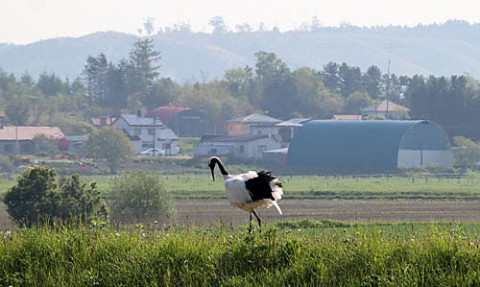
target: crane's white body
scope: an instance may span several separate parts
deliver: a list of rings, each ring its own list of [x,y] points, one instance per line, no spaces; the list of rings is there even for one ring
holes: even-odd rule
[[[214,169],[218,165],[219,168],[225,181],[225,188],[228,201],[234,206],[249,213],[250,215],[250,231],[252,227],[251,223],[253,214],[256,217],[259,227],[261,226],[261,220],[255,211],[256,208],[263,206],[269,207],[274,206],[281,215],[283,213],[276,201],[280,200],[283,194],[283,190],[281,182],[269,172],[263,171],[258,172],[250,171],[240,174],[232,175],[227,171],[219,158],[215,156],[212,156],[209,161],[208,165],[210,168],[213,180],[215,181]]]
[[[252,213],[255,208],[263,206],[269,207],[274,206],[279,213],[282,214],[282,212],[277,202],[276,201],[281,199],[283,192],[282,188],[278,187],[275,183],[279,181],[276,179],[270,183],[272,190],[272,195],[275,200],[269,199],[265,199],[253,201],[250,193],[245,186],[245,182],[250,179],[254,178],[258,176],[257,172],[251,171],[242,174],[234,175],[224,175],[225,183],[225,189],[227,194],[227,198],[230,203],[234,206],[239,208],[247,212]]]

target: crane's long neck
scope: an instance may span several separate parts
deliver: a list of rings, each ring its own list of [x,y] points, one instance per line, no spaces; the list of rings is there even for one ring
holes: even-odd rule
[[[229,175],[229,173],[226,169],[223,164],[220,160],[221,159],[215,158],[214,159],[215,163],[217,164],[223,176],[225,176]]]
[[[215,181],[214,170],[214,169],[217,164],[219,168],[224,178],[225,178],[230,175],[229,174],[227,170],[225,168],[223,164],[218,157],[212,157],[209,164],[211,171],[213,180]]]

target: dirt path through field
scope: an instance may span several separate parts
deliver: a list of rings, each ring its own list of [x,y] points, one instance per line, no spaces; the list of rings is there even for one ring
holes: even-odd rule
[[[260,208],[259,214],[265,223],[281,220],[303,219],[307,218],[316,219],[327,219],[353,222],[394,221],[439,221],[480,222],[480,200],[464,201],[454,201],[400,200],[396,201],[388,200],[293,200],[285,199],[279,202],[284,214],[280,215],[273,209]],[[248,214],[230,206],[226,199],[217,199],[211,200],[201,199],[193,200],[176,200],[176,223],[184,225],[216,225],[221,222],[226,225],[248,224]],[[11,227],[4,205],[0,202],[0,228]]]
[[[412,201],[368,200],[287,200],[279,202],[284,214],[280,215],[273,209],[260,208],[260,215],[266,223],[279,220],[302,219],[308,218],[317,219],[329,219],[353,222],[358,221],[362,222],[383,221],[443,221],[480,222],[480,201],[428,201],[424,200]],[[226,225],[248,224],[248,214],[230,206],[226,200],[176,200],[177,212],[177,222],[181,224],[206,225],[215,224],[221,222]]]

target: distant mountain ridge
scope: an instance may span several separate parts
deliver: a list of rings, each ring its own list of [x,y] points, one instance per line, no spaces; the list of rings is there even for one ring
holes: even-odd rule
[[[358,66],[364,71],[373,64],[386,73],[390,62],[390,73],[412,76],[416,74],[440,76],[445,76],[469,74],[480,80],[480,24],[471,24],[461,21],[450,21],[441,25],[418,26],[409,28],[396,26],[386,27],[363,28],[351,26],[316,28],[312,31],[298,31],[282,32],[276,31],[230,32],[209,34],[186,31],[176,31],[162,32],[152,36],[156,46],[162,56],[160,72],[162,77],[169,77],[179,82],[194,81],[209,81],[223,76],[226,70],[247,65],[255,67],[255,53],[259,51],[273,52],[292,69],[305,66],[320,70],[329,62],[346,63],[351,66]],[[110,62],[117,63],[123,58],[127,58],[137,36],[115,32],[98,32],[77,38],[58,38],[45,40],[26,45],[0,44],[0,69],[19,77],[26,71],[35,78],[43,72],[53,73],[62,78],[73,79],[80,75],[88,56],[97,56],[103,52]]]

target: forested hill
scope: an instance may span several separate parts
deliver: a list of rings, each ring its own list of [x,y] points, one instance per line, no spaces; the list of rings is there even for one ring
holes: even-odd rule
[[[460,21],[449,21],[444,24],[412,27],[387,27],[363,28],[346,25],[339,28],[325,27],[309,27],[289,32],[281,32],[277,30],[232,32],[228,31],[216,31],[212,34],[191,32],[188,28],[167,29],[152,36],[162,57],[160,73],[162,77],[170,77],[178,82],[191,81],[203,82],[222,77],[225,71],[234,67],[255,66],[255,53],[259,51],[273,52],[291,68],[306,66],[320,70],[327,62],[346,63],[351,66],[359,66],[363,71],[374,64],[386,73],[390,61],[390,73],[410,76],[418,74],[425,75],[445,76],[469,74],[480,79],[480,24],[471,24]],[[76,38],[58,38],[41,41],[26,45],[0,44],[0,69],[20,77],[26,71],[35,78],[42,72],[53,73],[60,77],[73,79],[80,75],[88,56],[96,56],[103,52],[108,60],[115,63],[127,57],[136,36],[113,32],[100,32]]]

